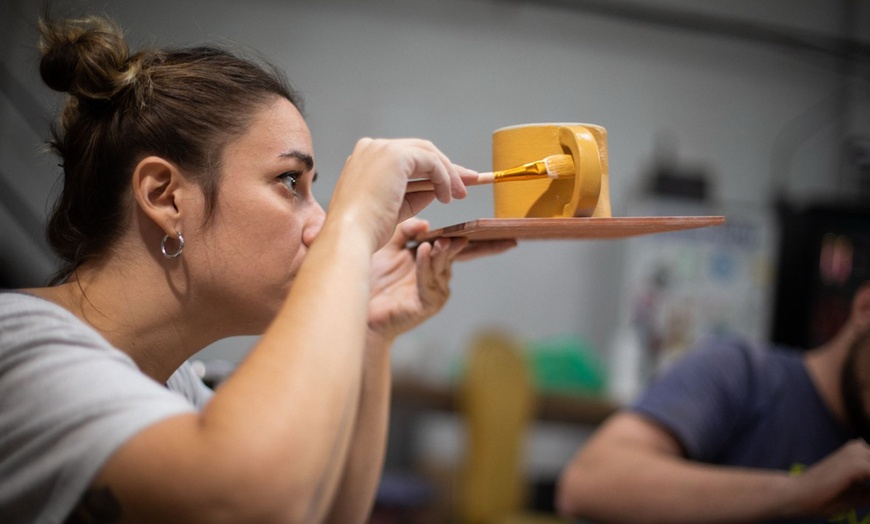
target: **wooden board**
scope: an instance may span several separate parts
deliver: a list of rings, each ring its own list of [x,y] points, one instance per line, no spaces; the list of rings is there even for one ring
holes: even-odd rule
[[[419,236],[416,241],[425,241],[440,237],[467,237],[471,240],[528,239],[605,239],[620,238],[721,225],[725,223],[725,216],[666,216],[664,217],[558,218],[479,219],[434,230]]]

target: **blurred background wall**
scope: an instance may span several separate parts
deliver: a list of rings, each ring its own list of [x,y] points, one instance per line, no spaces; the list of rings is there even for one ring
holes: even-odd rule
[[[750,299],[750,318],[734,322],[756,338],[772,337],[783,212],[816,203],[853,208],[866,202],[870,139],[870,3],[865,0],[738,0],[695,2],[687,0],[622,1],[400,0],[343,1],[219,0],[86,2],[57,0],[56,13],[101,12],[117,18],[134,46],[213,42],[260,53],[283,68],[302,95],[314,140],[319,178],[314,193],[325,207],[344,161],[358,137],[418,137],[430,139],[458,163],[483,171],[491,167],[491,133],[499,127],[534,122],[589,122],[608,128],[613,215],[670,214],[726,214],[730,224],[745,225],[729,238],[753,238],[744,258],[717,267],[751,266],[752,275],[719,287],[687,286],[728,297],[731,309]],[[646,260],[679,252],[685,238],[669,234],[636,241],[527,241],[505,255],[465,263],[455,269],[452,300],[438,316],[398,341],[395,354],[396,369],[432,382],[449,381],[472,335],[482,327],[501,328],[529,341],[573,336],[606,362],[629,362],[614,355],[627,344],[620,327],[636,321],[637,291],[656,279],[645,272]],[[42,152],[48,126],[62,100],[38,81],[35,24],[41,1],[5,0],[0,7],[0,285],[10,288],[41,284],[52,270],[53,260],[40,231],[59,172],[56,159]],[[478,186],[462,203],[432,206],[422,214],[435,228],[492,215],[491,189]],[[579,440],[572,427],[560,436],[530,444],[535,468],[553,472]],[[428,427],[430,452],[451,455],[462,442],[449,422]],[[239,361],[252,339],[232,339],[217,344],[200,355],[205,360]],[[705,189],[691,199],[658,198],[681,190],[650,191],[657,181]],[[715,249],[733,254],[740,245],[720,237]]]

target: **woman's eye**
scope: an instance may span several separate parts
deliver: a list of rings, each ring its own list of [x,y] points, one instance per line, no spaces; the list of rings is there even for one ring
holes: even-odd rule
[[[295,196],[296,192],[296,186],[298,179],[301,175],[297,172],[288,172],[281,174],[278,178]]]

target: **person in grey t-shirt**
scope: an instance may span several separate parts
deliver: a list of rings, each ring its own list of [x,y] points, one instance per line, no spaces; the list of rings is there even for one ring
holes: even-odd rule
[[[63,185],[48,224],[48,238],[62,265],[49,286],[0,295],[0,519],[4,524],[76,522],[365,522],[368,516],[383,463],[390,384],[390,348],[395,338],[437,312],[446,303],[453,260],[500,252],[515,245],[512,241],[474,243],[448,238],[406,246],[429,228],[423,220],[407,219],[436,199],[445,202],[466,196],[465,182],[477,174],[456,165],[427,140],[360,140],[346,162],[325,213],[310,191],[316,175],[312,140],[295,93],[274,69],[213,46],[130,51],[119,28],[104,17],[56,20],[40,20],[41,77],[49,87],[69,95],[50,144],[60,158]],[[237,371],[210,396],[183,365],[192,354],[220,338],[262,334]],[[429,178],[435,189],[405,194],[409,179]]]

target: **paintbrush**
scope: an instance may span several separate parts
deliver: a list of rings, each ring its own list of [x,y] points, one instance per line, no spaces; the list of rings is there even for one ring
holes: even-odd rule
[[[546,179],[561,179],[575,177],[574,163],[571,155],[564,154],[550,155],[542,160],[528,163],[514,168],[494,172],[478,173],[476,180],[465,181],[465,186],[497,183],[511,181]],[[408,183],[407,193],[434,190],[434,185],[431,180],[415,180]]]

